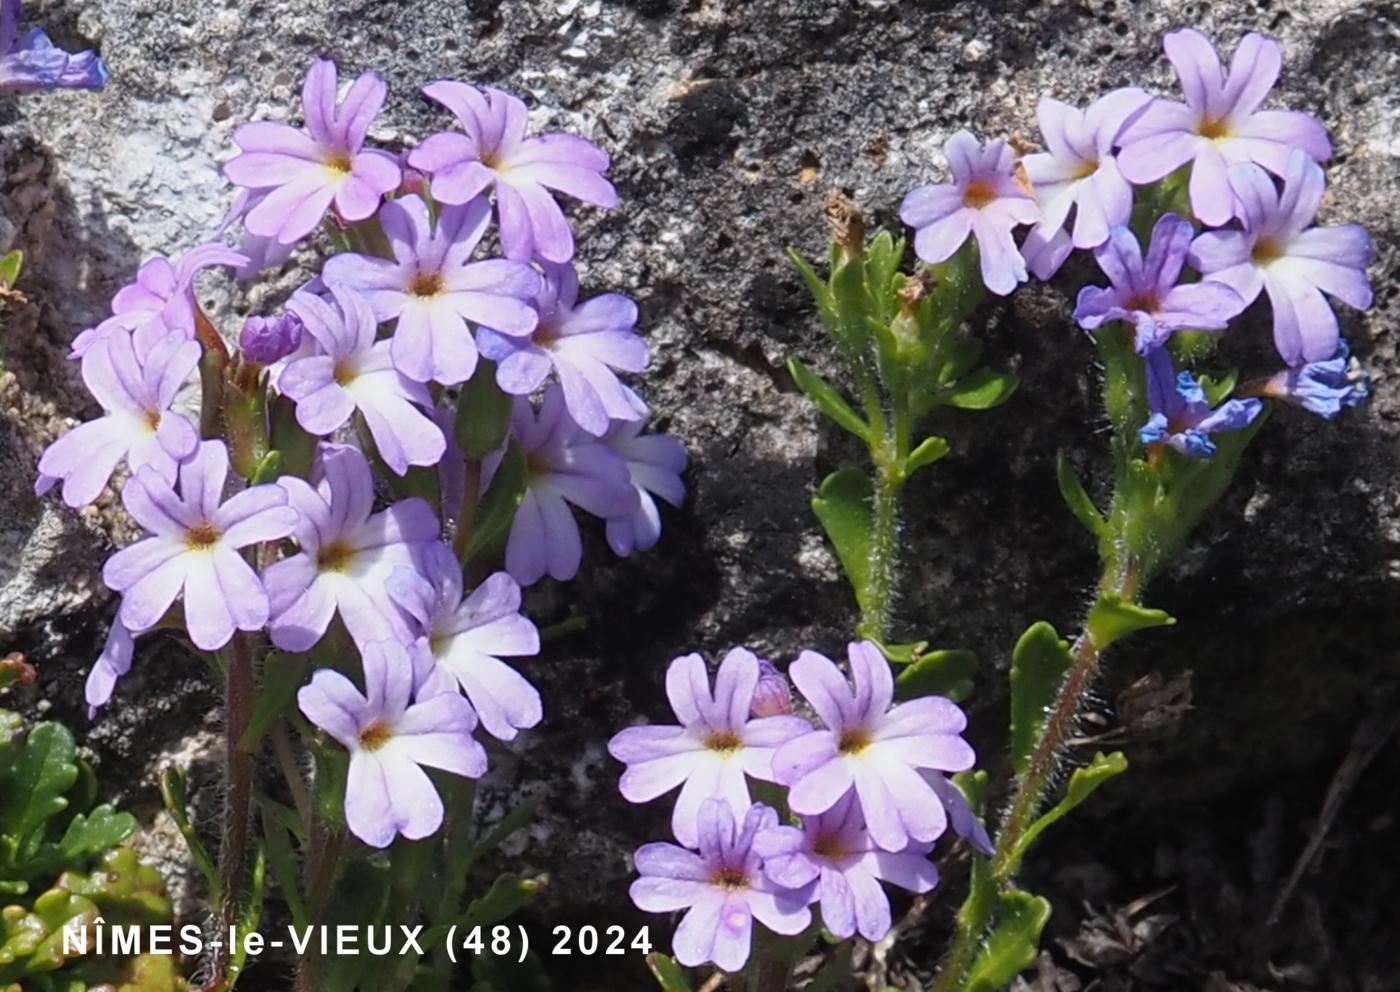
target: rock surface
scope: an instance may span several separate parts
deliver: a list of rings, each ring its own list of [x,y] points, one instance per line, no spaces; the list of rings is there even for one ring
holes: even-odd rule
[[[544,802],[519,858],[554,874],[550,920],[603,922],[625,917],[626,852],[663,831],[664,809],[621,810],[604,741],[637,714],[659,720],[662,665],[675,654],[745,643],[785,661],[806,645],[838,653],[852,626],[853,608],[807,503],[813,485],[849,453],[831,427],[819,424],[782,369],[790,352],[829,368],[810,303],[781,251],[790,243],[815,257],[825,238],[819,203],[838,187],[887,225],[909,186],[942,177],[941,143],[957,128],[1035,140],[1034,103],[1045,92],[1075,102],[1116,85],[1174,86],[1159,40],[1168,28],[1194,22],[1228,49],[1248,29],[1279,37],[1287,62],[1277,101],[1319,114],[1335,135],[1324,221],[1367,223],[1377,243],[1375,309],[1343,321],[1375,383],[1368,410],[1330,424],[1280,410],[1220,510],[1149,598],[1181,621],[1116,658],[1103,698],[1150,672],[1194,672],[1193,705],[1166,746],[1127,730],[1135,770],[1094,807],[1135,825],[1084,854],[1110,881],[1089,890],[1053,876],[1061,935],[1076,933],[1084,899],[1127,901],[1180,880],[1169,852],[1184,842],[1171,823],[1206,816],[1221,824],[1219,877],[1272,894],[1277,879],[1240,854],[1278,806],[1270,856],[1288,870],[1355,725],[1393,697],[1400,588],[1400,354],[1396,199],[1400,193],[1400,15],[1393,4],[1363,0],[1250,0],[1240,3],[941,3],[677,0],[479,2],[59,0],[25,5],[59,42],[98,45],[114,76],[104,94],[33,94],[0,112],[0,247],[22,246],[32,261],[21,287],[32,302],[7,326],[0,406],[0,651],[24,649],[42,671],[35,697],[80,726],[80,684],[112,609],[97,572],[120,523],[113,496],[83,516],[29,495],[35,454],[67,418],[92,413],[65,351],[148,254],[179,252],[210,237],[231,196],[218,171],[238,122],[295,115],[300,76],[313,56],[332,55],[347,71],[373,67],[391,83],[391,103],[372,137],[393,146],[447,123],[416,91],[441,76],[495,83],[526,97],[535,124],[587,134],[612,152],[622,206],[608,214],[577,210],[585,286],[636,296],[656,360],[641,385],[663,429],[682,436],[692,451],[691,497],[652,554],[619,564],[596,541],[580,582],[536,593],[530,606],[543,624],[577,613],[592,621],[586,632],[553,643],[531,670],[546,692],[548,724],[496,762],[490,816],[530,794]],[[1101,468],[1091,349],[1067,318],[1074,271],[1052,286],[1032,285],[979,313],[992,361],[1018,370],[1025,385],[1003,410],[935,418],[954,453],[929,473],[908,512],[899,626],[908,635],[975,649],[984,660],[973,710],[974,734],[992,756],[1003,732],[1005,658],[1019,631],[1040,617],[1071,630],[1094,578],[1092,550],[1054,492],[1054,456],[1063,447],[1091,474]],[[156,762],[208,730],[209,689],[196,662],[161,649],[143,656],[115,705],[85,732],[110,785],[151,809]],[[1359,989],[1380,950],[1347,957],[1337,946],[1300,964]],[[1256,312],[1231,335],[1228,355],[1255,369],[1268,364],[1267,315]],[[226,328],[273,291],[249,299],[210,276],[199,296]],[[1189,956],[1196,986],[1212,968],[1239,979],[1258,973],[1201,936]],[[1349,947],[1381,924],[1342,926],[1332,888],[1311,892],[1329,939]],[[1400,839],[1393,816],[1364,837],[1363,854]],[[1045,860],[1078,856],[1067,838]]]

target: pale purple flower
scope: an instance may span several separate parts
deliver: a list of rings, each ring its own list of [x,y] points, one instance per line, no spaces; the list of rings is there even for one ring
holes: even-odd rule
[[[740,972],[749,958],[754,918],[775,933],[791,936],[802,932],[811,924],[807,893],[785,890],[763,874],[761,859],[753,849],[754,838],[762,831],[777,826],[777,814],[766,805],[746,806],[742,829],[736,829],[735,813],[724,799],[708,799],[699,810],[694,831],[698,853],[669,843],[646,844],[633,855],[639,876],[629,889],[634,904],[645,912],[664,913],[686,910],[672,940],[675,959],[688,968],[711,962],[725,972]]]
[[[1140,356],[1162,346],[1175,330],[1220,331],[1244,309],[1245,303],[1229,285],[1211,279],[1196,283],[1179,283],[1194,232],[1190,222],[1170,212],[1159,219],[1152,232],[1148,254],[1144,261],[1137,237],[1126,227],[1116,228],[1105,243],[1093,252],[1101,270],[1111,279],[1111,287],[1088,286],[1080,290],[1073,316],[1080,326],[1091,331],[1111,321],[1122,321],[1136,328],[1136,349]]]
[[[238,280],[246,281],[266,270],[279,267],[295,253],[298,243],[282,244],[274,237],[253,235],[245,227],[241,234],[240,249],[245,258],[244,263],[235,270]],[[217,230],[221,236],[236,222],[258,207],[266,196],[266,192],[254,192],[247,189],[240,189]]]
[[[522,676],[500,659],[538,655],[541,644],[536,626],[520,612],[521,592],[515,580],[502,571],[490,576],[464,598],[462,567],[451,548],[437,541],[426,548],[415,568],[397,568],[386,583],[389,596],[412,620],[420,636],[411,650],[422,673],[419,692],[464,691],[478,714],[486,731],[501,740],[513,740],[519,730],[536,726],[543,716],[539,692]]]
[[[155,345],[177,330],[193,341],[196,334],[196,302],[194,298],[194,280],[202,270],[215,266],[241,267],[247,263],[247,257],[216,242],[192,248],[173,265],[166,257],[157,256],[148,260],[139,267],[136,280],[116,293],[112,301],[113,315],[94,328],[83,331],[73,340],[70,358],[80,358],[96,341],[106,338],[114,329],[123,328],[134,333],[136,353],[143,360]]]
[[[578,305],[578,278],[572,264],[541,263],[544,277],[533,302],[540,318],[532,334],[521,336],[491,324],[481,329],[478,340],[483,356],[498,362],[496,381],[506,393],[528,397],[543,385],[552,368],[560,383],[571,418],[588,433],[599,437],[607,431],[611,420],[637,420],[641,416],[633,406],[628,389],[618,379],[616,372],[640,372],[646,367],[650,353],[645,341],[636,333],[637,307],[632,300],[615,292],[595,296]]]
[[[631,483],[627,464],[608,447],[580,430],[569,417],[560,389],[553,385],[546,391],[538,415],[527,398],[517,397],[512,417],[512,435],[525,453],[529,467],[526,492],[512,522],[506,550],[506,568],[524,586],[532,585],[546,574],[561,581],[575,577],[582,560],[582,539],[569,504],[604,519],[630,516],[639,507],[639,497]]]
[[[301,518],[294,533],[300,553],[271,565],[263,576],[271,601],[271,642],[286,651],[306,651],[321,639],[337,610],[353,640],[362,647],[376,640],[412,641],[412,634],[389,599],[385,586],[396,568],[415,565],[419,553],[439,536],[439,524],[429,504],[418,498],[404,499],[374,513],[374,482],[364,455],[351,445],[321,445],[321,479],[315,487],[298,478],[284,475],[278,482]]]
[[[384,196],[397,188],[402,174],[393,155],[363,147],[369,127],[384,104],[388,86],[372,71],[361,74],[350,87],[343,101],[337,102],[338,76],[335,62],[318,58],[306,75],[302,97],[305,125],[300,129],[267,120],[244,124],[233,133],[240,152],[223,167],[228,180],[255,193],[258,201],[249,205],[243,221],[246,230],[255,236],[273,238],[284,245],[296,242],[314,230],[333,203],[341,218],[352,223],[372,217]]]
[[[1326,161],[1333,152],[1326,130],[1316,118],[1296,111],[1258,110],[1279,76],[1283,57],[1277,43],[1256,33],[1246,34],[1236,48],[1227,77],[1223,77],[1219,57],[1208,39],[1196,30],[1188,28],[1166,34],[1163,45],[1180,78],[1185,104],[1158,99],[1121,134],[1118,164],[1123,176],[1137,184],[1151,183],[1192,162],[1189,189],[1192,211],[1206,226],[1226,225],[1235,211],[1226,171],[1230,165],[1252,161],[1281,176],[1285,173],[1291,152],[1299,148],[1315,161]]]
[[[608,155],[592,142],[562,132],[527,138],[528,112],[522,100],[494,88],[476,87],[457,81],[437,81],[424,88],[424,94],[454,113],[463,131],[435,133],[409,154],[409,165],[429,175],[433,197],[445,204],[463,204],[494,188],[501,246],[507,257],[524,262],[536,257],[555,262],[567,262],[574,256],[574,240],[567,220],[555,197],[557,192],[606,209],[617,204],[616,190],[603,176],[610,164]]]
[[[304,328],[301,318],[291,311],[271,317],[252,316],[247,319],[239,335],[239,350],[245,360],[260,365],[272,365],[295,353],[301,344]]]
[[[85,352],[81,367],[83,380],[104,411],[103,416],[80,425],[61,436],[45,450],[39,461],[35,492],[41,495],[62,479],[62,497],[70,507],[84,506],[97,498],[124,457],[133,473],[146,468],[169,484],[175,481],[177,464],[191,456],[200,442],[197,431],[186,417],[169,409],[178,391],[200,360],[200,345],[176,331],[154,346],[142,363],[138,358],[131,332],[118,328]]]
[[[344,425],[357,410],[365,420],[382,461],[400,476],[412,465],[425,466],[437,464],[447,446],[442,431],[424,410],[431,410],[433,402],[427,387],[406,377],[395,368],[390,355],[391,342],[375,340],[378,323],[366,299],[348,286],[330,286],[335,305],[305,291],[296,293],[287,307],[300,318],[322,353],[290,362],[277,379],[277,389],[295,401],[298,424],[311,433],[325,437]]]
[[[915,230],[915,249],[921,259],[931,264],[944,261],[958,251],[970,234],[976,238],[985,287],[997,295],[1007,295],[1028,278],[1025,263],[1012,236],[1015,226],[1036,223],[1041,214],[1031,194],[1017,175],[1014,151],[1000,138],[982,147],[970,133],[959,130],[944,145],[951,175],[951,183],[916,188],[905,197],[900,210],[901,219]]]
[[[1040,222],[1030,231],[1021,249],[1032,272],[1040,279],[1048,279],[1058,270],[1072,249],[1092,249],[1106,241],[1112,229],[1129,223],[1133,202],[1132,187],[1119,171],[1113,154],[1114,143],[1126,124],[1146,107],[1152,98],[1139,88],[1123,88],[1107,93],[1082,110],[1048,97],[1041,98],[1036,113],[1048,152],[1025,155],[1022,162],[1041,208]],[[1073,209],[1072,235],[1064,230]]]
[[[268,623],[269,599],[259,578],[238,551],[244,547],[289,536],[298,524],[298,512],[288,505],[287,493],[276,485],[255,485],[222,500],[230,460],[223,442],[207,441],[179,469],[179,494],[151,468],[140,469],[122,490],[122,501],[129,514],[151,535],[113,555],[104,566],[103,579],[111,589],[124,594],[118,620],[133,633],[146,630],[158,623],[176,599],[183,594],[185,622],[194,645],[206,651],[225,646],[237,630],[256,631]]]
[[[1330,295],[1357,309],[1369,309],[1374,297],[1365,271],[1373,256],[1369,233],[1359,225],[1311,227],[1326,189],[1322,169],[1300,150],[1289,161],[1282,196],[1269,176],[1256,166],[1245,164],[1230,169],[1229,180],[1244,230],[1205,231],[1191,244],[1190,262],[1204,274],[1235,289],[1247,305],[1266,289],[1272,305],[1275,345],[1288,366],[1324,361],[1336,354],[1340,335],[1337,319],[1323,294]]]
[[[350,755],[344,807],[347,826],[356,837],[375,848],[386,848],[398,834],[412,841],[431,836],[442,824],[445,808],[424,766],[475,779],[484,775],[488,764],[484,748],[471,736],[477,720],[468,701],[458,694],[439,694],[411,702],[414,669],[403,645],[386,641],[366,645],[360,650],[365,687],[363,694],[347,676],[330,669],[319,669],[297,695],[299,706],[305,717],[345,747]]]
[[[397,320],[390,353],[398,370],[414,381],[456,385],[470,378],[478,363],[470,322],[492,326],[507,334],[527,335],[536,328],[537,313],[527,300],[540,286],[540,277],[528,264],[502,259],[470,260],[490,222],[490,207],[481,197],[459,206],[441,207],[434,225],[426,201],[413,194],[385,204],[379,216],[394,255],[393,260],[355,254],[340,254],[327,261],[322,274],[327,283],[345,285],[365,295],[379,321]]]
[[[759,658],[759,676],[750,707],[750,716],[757,718],[793,714],[790,683],[770,662]]]
[[[937,771],[923,770],[919,773],[938,796],[947,813],[950,825],[956,835],[964,839],[975,849],[985,855],[990,856],[994,853],[993,844],[985,828],[961,791],[949,776]]]
[[[620,557],[627,557],[635,551],[645,551],[654,546],[660,538],[661,522],[656,497],[678,508],[684,500],[685,488],[680,476],[689,464],[685,445],[678,438],[657,434],[642,434],[645,411],[634,420],[615,420],[601,441],[626,464],[631,484],[637,494],[639,506],[630,514],[611,517],[606,522],[606,536],[610,546]]]
[[[894,685],[888,662],[875,644],[864,640],[847,646],[855,691],[832,660],[812,651],[804,651],[789,669],[790,678],[827,727],[811,731],[782,745],[772,759],[776,779],[789,787],[789,805],[796,814],[815,815],[828,811],[854,787],[871,836],[883,850],[903,851],[911,841],[932,842],[946,829],[947,816],[940,798],[918,771],[924,769],[954,772],[969,769],[976,759],[972,749],[959,735],[967,723],[962,711],[946,697],[923,697],[891,707]]]
[[[127,630],[118,617],[114,617],[101,653],[95,662],[86,680],[84,692],[88,718],[93,719],[99,709],[109,701],[120,678],[130,671],[134,655],[134,642],[131,632]]]
[[[792,891],[811,888],[820,905],[823,928],[844,940],[858,934],[870,942],[881,940],[892,925],[890,903],[880,883],[884,880],[915,893],[929,892],[938,884],[939,872],[927,856],[933,845],[917,842],[896,853],[882,850],[874,843],[864,825],[860,805],[850,793],[827,812],[803,818],[803,828],[774,825],[759,832],[752,847],[763,859],[763,873],[774,883]]]
[[[1369,395],[1369,382],[1367,374],[1350,354],[1346,339],[1339,339],[1339,349],[1331,358],[1284,369],[1255,387],[1252,394],[1274,399],[1304,408],[1330,420],[1344,409],[1360,406]]]
[[[32,28],[21,35],[18,24],[21,7],[21,0],[0,0],[0,92],[38,89],[67,88],[98,90],[104,87],[109,77],[108,68],[92,50],[70,53],[56,47],[42,29]]]
[[[684,846],[696,847],[699,809],[708,798],[721,797],[736,809],[747,809],[751,801],[746,776],[773,782],[772,760],[776,747],[812,729],[805,719],[788,714],[754,719],[749,714],[759,677],[759,659],[746,648],[734,648],[726,654],[715,677],[713,691],[703,658],[697,653],[674,658],[667,672],[665,691],[680,725],[646,725],[623,729],[608,744],[611,755],[628,766],[618,786],[624,798],[633,803],[648,802],[682,785],[672,816],[672,831]]]
[[[1210,435],[1216,432],[1240,430],[1252,423],[1262,410],[1263,402],[1256,398],[1228,400],[1212,410],[1202,387],[1188,371],[1174,372],[1171,360],[1165,349],[1157,349],[1146,357],[1150,418],[1139,431],[1139,440],[1146,445],[1164,444],[1191,458],[1209,458],[1216,452],[1216,446]]]

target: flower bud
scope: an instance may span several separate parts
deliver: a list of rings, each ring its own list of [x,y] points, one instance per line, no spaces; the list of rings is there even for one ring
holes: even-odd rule
[[[289,312],[273,317],[252,316],[247,319],[239,337],[239,346],[245,360],[258,365],[268,365],[287,357],[299,347],[304,329],[301,318]]]
[[[759,678],[751,704],[751,717],[758,718],[780,715],[788,715],[793,712],[790,687],[787,679],[769,662],[759,659]]]

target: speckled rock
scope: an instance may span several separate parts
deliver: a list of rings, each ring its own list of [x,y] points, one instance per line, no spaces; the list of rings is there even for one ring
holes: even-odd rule
[[[218,172],[239,121],[292,116],[302,71],[317,54],[383,74],[392,98],[372,137],[396,146],[448,123],[416,91],[444,75],[500,84],[526,97],[536,126],[574,129],[610,150],[622,205],[608,214],[576,210],[585,285],[635,295],[656,360],[641,385],[662,427],[691,448],[690,498],[652,554],[618,563],[595,540],[580,582],[535,593],[530,607],[543,624],[577,613],[590,621],[586,632],[552,643],[530,670],[546,691],[548,724],[496,761],[489,817],[526,794],[544,801],[519,858],[555,874],[551,911],[559,919],[601,919],[621,911],[627,849],[662,830],[664,809],[621,814],[605,739],[637,711],[659,719],[662,664],[678,652],[747,643],[784,660],[804,645],[839,651],[854,612],[807,503],[813,485],[851,451],[807,408],[782,369],[790,352],[830,370],[809,301],[781,251],[790,244],[816,256],[825,237],[819,202],[838,187],[887,225],[907,187],[942,176],[941,143],[958,127],[1035,141],[1034,102],[1045,92],[1074,102],[1119,84],[1174,85],[1159,46],[1164,30],[1194,22],[1228,49],[1246,30],[1264,30],[1282,41],[1287,65],[1277,100],[1322,116],[1337,142],[1323,220],[1367,222],[1376,237],[1375,309],[1342,319],[1375,383],[1368,411],[1328,424],[1282,410],[1190,554],[1149,595],[1182,621],[1117,660],[1103,698],[1152,669],[1195,672],[1194,707],[1169,748],[1128,745],[1137,769],[1113,795],[1139,812],[1283,791],[1306,806],[1380,688],[1394,683],[1400,585],[1400,406],[1395,200],[1400,194],[1400,14],[1380,0],[1248,0],[1238,3],[910,2],[778,0],[569,0],[380,2],[63,0],[26,6],[61,41],[98,44],[114,75],[105,94],[38,94],[0,112],[0,232],[33,256],[23,287],[33,303],[7,333],[9,378],[0,383],[0,649],[24,648],[42,668],[41,694],[76,718],[78,687],[110,606],[94,577],[114,524],[101,507],[88,519],[27,498],[33,454],[62,417],[91,412],[62,353],[148,253],[181,251],[209,237],[231,197]],[[1101,470],[1092,351],[1066,316],[1075,281],[1090,270],[1072,268],[1052,286],[1031,285],[979,313],[992,361],[1019,371],[1025,386],[1008,407],[990,414],[940,414],[931,426],[954,447],[911,501],[898,621],[902,632],[976,650],[984,661],[972,719],[985,746],[1001,739],[1005,656],[1019,631],[1041,617],[1071,629],[1094,578],[1092,550],[1054,493],[1054,454],[1062,447],[1091,474]],[[208,700],[197,665],[167,650],[148,662],[90,734],[113,779],[147,797],[156,754],[201,727]],[[199,295],[223,324],[296,282],[291,274],[251,300],[207,277]],[[1269,364],[1267,313],[1233,331],[1226,355],[1252,369]]]

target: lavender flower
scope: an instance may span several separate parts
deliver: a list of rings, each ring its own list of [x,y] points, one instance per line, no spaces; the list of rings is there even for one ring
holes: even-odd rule
[[[352,223],[370,218],[378,208],[382,197],[398,188],[401,174],[395,158],[381,151],[362,149],[369,127],[383,106],[388,86],[372,71],[361,74],[350,87],[343,101],[337,102],[338,76],[335,62],[319,58],[308,71],[303,88],[304,129],[269,121],[240,125],[233,137],[241,152],[226,164],[223,170],[230,181],[257,194],[257,203],[249,206],[243,218],[245,229],[255,236],[272,238],[284,245],[298,241],[315,229],[333,203],[341,218]]]
[[[1112,228],[1127,224],[1132,213],[1133,189],[1118,170],[1113,154],[1114,143],[1126,124],[1147,106],[1152,97],[1139,88],[1120,88],[1101,97],[1083,111],[1046,96],[1040,100],[1036,114],[1049,152],[1027,155],[1022,162],[1041,208],[1041,218],[1020,249],[1037,278],[1048,279],[1058,270],[1072,249],[1093,249],[1106,241]],[[1072,236],[1064,231],[1071,209],[1075,213]]]
[[[468,702],[457,693],[435,695],[410,703],[414,669],[403,646],[388,641],[365,645],[361,652],[365,686],[363,695],[347,677],[331,669],[319,669],[297,695],[302,714],[351,752],[344,810],[350,832],[372,847],[386,848],[398,834],[412,841],[432,835],[443,824],[443,803],[423,766],[477,779],[487,770],[485,749],[471,736],[477,720]]]
[[[202,269],[220,265],[237,268],[247,263],[247,257],[216,242],[190,249],[174,266],[166,257],[157,256],[142,263],[135,281],[117,292],[112,301],[113,316],[98,325],[79,334],[72,343],[71,358],[80,358],[97,341],[105,338],[118,327],[133,332],[137,354],[143,361],[154,346],[174,331],[180,331],[188,338],[195,339],[197,305],[194,298],[194,280]]]
[[[299,523],[283,489],[269,484],[250,487],[223,501],[222,496],[228,472],[228,452],[222,442],[206,441],[179,469],[180,493],[149,467],[138,470],[121,492],[125,508],[151,535],[111,556],[103,568],[103,579],[111,589],[124,594],[118,621],[133,633],[154,627],[183,591],[185,621],[192,641],[202,650],[215,650],[227,644],[236,630],[253,631],[266,625],[269,613],[268,597],[257,575],[238,552],[242,547],[286,537]]]
[[[1139,440],[1146,445],[1164,444],[1191,458],[1209,458],[1216,452],[1216,446],[1210,435],[1215,432],[1237,430],[1247,427],[1262,412],[1263,402],[1258,399],[1228,400],[1212,411],[1203,389],[1188,371],[1174,374],[1171,360],[1164,349],[1157,349],[1147,356],[1148,399],[1151,416],[1139,432]]]
[[[836,937],[847,939],[858,933],[868,941],[878,941],[889,931],[892,921],[890,905],[880,883],[883,879],[917,894],[931,891],[940,879],[937,869],[927,856],[933,845],[915,843],[896,854],[877,848],[864,825],[860,805],[850,793],[824,814],[803,818],[803,828],[775,825],[758,832],[752,848],[762,857],[764,875],[785,889],[800,890],[812,886],[820,903],[823,927]]]
[[[413,621],[421,635],[412,649],[416,665],[424,672],[418,692],[465,691],[487,732],[502,740],[513,740],[519,730],[536,726],[543,716],[539,692],[522,676],[499,659],[503,656],[529,657],[539,653],[540,643],[536,626],[520,612],[520,587],[506,572],[493,573],[464,599],[461,565],[450,548],[438,541],[426,547],[416,568],[396,568],[387,584],[388,595]]]
[[[752,719],[750,713],[759,677],[759,660],[744,647],[728,651],[715,677],[713,694],[703,658],[698,653],[675,658],[668,669],[665,690],[680,725],[649,725],[623,729],[608,744],[611,755],[628,766],[620,781],[620,792],[630,803],[648,802],[684,783],[672,814],[672,831],[685,847],[697,846],[702,803],[719,796],[735,809],[748,809],[751,799],[745,775],[773,782],[773,758],[776,747],[812,730],[802,717],[781,715]]]
[[[746,808],[742,829],[736,832],[735,815],[728,802],[709,798],[699,810],[697,828],[699,854],[668,843],[644,844],[633,857],[640,877],[630,887],[632,902],[645,912],[665,913],[686,910],[672,940],[675,959],[688,968],[711,962],[726,972],[740,972],[749,958],[754,918],[777,934],[795,935],[807,929],[811,920],[807,894],[785,890],[763,874],[761,858],[753,851],[754,838],[762,831],[777,826],[777,814],[762,804]]]
[[[607,431],[611,420],[635,421],[641,416],[630,401],[628,389],[620,383],[614,371],[641,372],[649,360],[648,346],[635,331],[637,307],[629,298],[615,293],[602,294],[576,306],[579,286],[573,265],[541,263],[544,276],[534,300],[539,324],[529,336],[512,335],[509,328],[483,327],[478,336],[483,356],[498,362],[496,381],[506,393],[528,397],[543,385],[552,367],[561,384],[571,419],[587,432],[598,437]]]
[[[526,299],[538,290],[540,277],[529,265],[504,259],[470,260],[490,221],[490,209],[483,198],[440,209],[435,227],[427,205],[420,196],[411,195],[386,203],[379,215],[394,254],[393,260],[354,254],[335,255],[324,267],[324,280],[348,286],[366,296],[378,321],[397,320],[391,351],[395,367],[411,380],[456,385],[470,378],[477,365],[477,350],[468,321],[487,324],[511,335],[527,335],[536,327],[537,315]]]
[[[95,52],[88,50],[70,53],[56,47],[41,28],[32,28],[21,36],[18,26],[21,4],[20,0],[0,0],[0,91],[63,88],[98,90],[104,87],[109,77],[108,69]]]
[[[239,337],[239,348],[244,360],[260,365],[272,365],[292,355],[301,345],[304,328],[301,318],[294,313],[288,312],[272,317],[251,316],[246,320]]]
[[[315,488],[301,479],[285,475],[278,482],[301,518],[294,532],[300,553],[271,565],[263,577],[271,601],[271,641],[284,651],[307,651],[323,636],[337,610],[353,640],[361,647],[378,640],[412,641],[412,635],[389,599],[384,585],[397,567],[412,566],[424,546],[437,539],[440,525],[426,501],[415,498],[400,501],[377,513],[373,512],[374,484],[365,456],[355,447],[325,444],[321,448],[321,479]]]
[[[769,661],[758,659],[759,675],[750,708],[750,715],[755,718],[793,714],[790,683]]]
[[[988,833],[960,790],[947,775],[937,771],[921,770],[920,774],[940,799],[948,816],[949,824],[956,835],[966,840],[972,847],[985,855],[990,856],[995,852]]]
[[[617,204],[616,190],[602,175],[609,167],[609,156],[593,143],[573,135],[557,133],[527,138],[528,110],[520,99],[490,87],[474,87],[458,81],[437,81],[424,88],[424,94],[454,113],[463,131],[433,134],[408,156],[409,165],[431,176],[432,195],[443,204],[463,204],[494,188],[501,246],[508,258],[528,262],[534,257],[563,264],[574,256],[574,240],[563,211],[554,198],[557,192],[606,209]]]
[[[1213,46],[1200,32],[1188,28],[1166,34],[1163,45],[1180,78],[1185,104],[1156,99],[1122,134],[1118,164],[1123,175],[1133,183],[1151,183],[1192,162],[1189,190],[1192,211],[1205,224],[1218,227],[1230,221],[1235,207],[1227,179],[1227,167],[1251,161],[1283,176],[1292,150],[1300,149],[1315,161],[1326,161],[1333,151],[1325,129],[1316,118],[1300,112],[1258,109],[1276,81],[1283,62],[1279,44],[1256,33],[1247,34],[1236,48],[1227,78],[1222,78],[1222,66]]]
[[[409,465],[432,466],[441,459],[447,442],[437,424],[417,407],[432,409],[432,396],[424,385],[407,378],[395,369],[390,355],[391,342],[376,340],[377,322],[364,296],[345,286],[331,286],[336,306],[305,291],[295,294],[288,308],[300,318],[322,353],[290,362],[278,378],[276,388],[296,402],[297,422],[310,433],[325,436],[340,428],[357,409],[368,427],[381,458],[396,474],[404,475]]]
[[[972,234],[978,243],[982,276],[987,289],[999,295],[1006,295],[1027,278],[1026,266],[1011,234],[1018,224],[1032,224],[1040,219],[1040,212],[1029,191],[1017,176],[1015,156],[1003,140],[995,140],[982,147],[970,133],[959,130],[944,145],[952,178],[950,183],[916,188],[905,197],[899,214],[904,222],[915,229],[915,248],[919,257],[929,263],[941,262],[952,256]]]
[[[40,458],[35,491],[41,495],[62,479],[62,497],[69,506],[78,507],[95,501],[124,457],[134,473],[147,468],[167,483],[175,481],[177,464],[193,454],[199,442],[198,433],[187,418],[169,409],[177,393],[200,359],[200,346],[176,331],[153,347],[143,363],[138,360],[132,333],[118,328],[85,352],[81,368],[85,384],[104,410],[103,416],[70,430],[48,447]]]
[[[130,670],[134,655],[134,641],[132,635],[117,617],[113,619],[102,651],[86,678],[84,695],[88,708],[88,719],[93,719],[97,711],[110,700],[118,680]]]
[[[1153,229],[1145,262],[1137,239],[1127,227],[1115,228],[1108,241],[1094,252],[1098,264],[1111,281],[1111,287],[1085,287],[1080,291],[1073,317],[1088,331],[1118,319],[1136,327],[1136,351],[1141,355],[1162,346],[1174,331],[1187,329],[1202,331],[1223,330],[1244,308],[1244,300],[1227,284],[1211,280],[1178,284],[1194,231],[1190,222],[1170,213],[1160,217]]]
[[[1331,359],[1283,369],[1256,387],[1254,394],[1299,406],[1330,420],[1343,409],[1358,406],[1369,396],[1369,381],[1364,371],[1350,355],[1346,339],[1339,339],[1339,349]]]
[[[600,441],[626,463],[631,484],[638,497],[638,506],[631,514],[610,517],[605,525],[609,546],[621,557],[629,557],[634,550],[645,551],[654,546],[660,538],[661,520],[654,496],[678,508],[684,500],[685,488],[680,476],[688,465],[688,456],[684,445],[678,438],[656,434],[641,435],[645,414],[645,407],[636,420],[615,421]]]
[[[854,787],[871,837],[883,851],[902,852],[911,841],[930,842],[941,836],[948,822],[942,802],[918,770],[962,771],[972,767],[976,755],[959,734],[967,723],[960,709],[947,698],[924,697],[890,708],[894,686],[888,663],[875,645],[868,641],[849,644],[848,655],[854,677],[855,693],[835,664],[815,651],[804,651],[789,669],[790,677],[827,727],[811,731],[780,746],[771,765],[778,782],[790,786],[789,806],[802,816],[825,813]]]
[[[1362,311],[1370,306],[1374,297],[1365,272],[1372,258],[1371,239],[1360,225],[1311,227],[1326,187],[1322,169],[1299,150],[1289,160],[1282,197],[1267,174],[1253,164],[1232,167],[1229,178],[1244,230],[1206,231],[1191,244],[1190,263],[1212,279],[1230,285],[1248,305],[1265,289],[1272,305],[1275,345],[1289,366],[1328,360],[1336,353],[1340,339],[1337,318],[1323,296],[1325,292]]]
[[[582,432],[568,416],[560,389],[553,385],[546,391],[538,416],[527,398],[516,398],[512,421],[512,435],[524,450],[529,466],[526,492],[512,522],[506,550],[506,569],[523,586],[531,585],[547,574],[562,582],[576,576],[582,557],[581,537],[569,503],[604,519],[631,515],[639,507],[639,497],[631,484],[627,465],[607,447]]]

